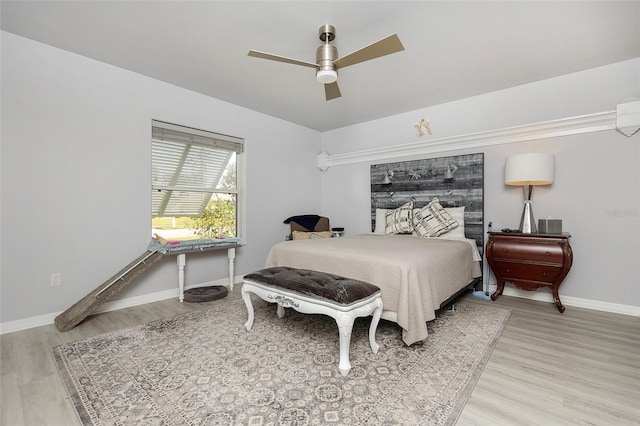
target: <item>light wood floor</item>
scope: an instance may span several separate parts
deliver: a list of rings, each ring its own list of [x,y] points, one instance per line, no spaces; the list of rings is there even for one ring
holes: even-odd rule
[[[561,315],[553,304],[503,296],[495,302],[467,297],[479,303],[491,303],[513,309],[511,317],[458,421],[459,425],[640,425],[640,318],[569,307]],[[180,313],[208,307],[239,297],[240,290],[238,285],[227,298],[203,304],[180,303],[173,299],[101,314],[91,318],[69,332],[60,333],[53,324],[0,336],[1,399],[0,424],[4,426],[35,426],[48,425],[63,426],[79,424],[51,356],[50,348],[57,345],[171,316]]]

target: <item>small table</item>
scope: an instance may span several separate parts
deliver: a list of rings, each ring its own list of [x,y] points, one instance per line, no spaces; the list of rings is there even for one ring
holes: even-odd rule
[[[490,232],[486,248],[487,261],[497,279],[498,286],[496,292],[492,294],[491,299],[495,301],[503,292],[505,282],[510,282],[520,289],[530,291],[536,290],[541,287],[546,287],[551,289],[554,301],[561,314],[565,309],[561,302],[558,291],[561,284],[572,266],[573,254],[569,241],[571,235],[567,233],[557,234],[528,234],[513,232]]]

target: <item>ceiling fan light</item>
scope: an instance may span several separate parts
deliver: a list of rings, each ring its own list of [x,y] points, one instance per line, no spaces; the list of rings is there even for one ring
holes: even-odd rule
[[[337,79],[337,72],[334,70],[318,70],[316,75],[317,81],[323,84],[327,84],[334,83]]]

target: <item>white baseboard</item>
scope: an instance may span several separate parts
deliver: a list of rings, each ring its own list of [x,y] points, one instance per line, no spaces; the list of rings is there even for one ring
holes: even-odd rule
[[[107,312],[172,298],[178,298],[179,290],[176,288],[127,298],[104,303],[96,313]],[[18,320],[0,323],[0,335],[46,325],[53,324],[55,319],[61,312],[57,312]],[[211,286],[228,286],[229,282],[228,278],[217,280],[191,285],[186,285],[185,290],[192,288]],[[241,275],[234,277],[234,283],[241,283],[243,278]]]
[[[640,307],[598,301],[567,296],[560,297],[564,306],[572,306],[632,316],[640,317]],[[178,297],[178,289],[171,289],[104,303],[96,313],[112,311],[158,301]],[[49,314],[12,321],[0,323],[0,335],[46,325],[53,324],[55,319],[61,312]],[[532,292],[520,290],[506,285],[503,294],[505,295],[553,303],[553,298],[550,292],[538,291]],[[217,285],[228,286],[228,278],[206,282],[187,286],[184,289]],[[243,276],[235,276],[233,282],[237,284],[242,282]],[[491,294],[496,290],[496,285],[492,284],[489,288]]]
[[[560,295],[561,301],[564,306],[571,306],[584,308],[608,312],[633,316],[640,317],[640,307],[606,302]],[[552,294],[548,291],[527,291],[521,290],[507,284],[504,289],[503,295],[518,297],[533,300],[554,303]],[[497,285],[493,284],[490,287],[490,293],[496,291]]]

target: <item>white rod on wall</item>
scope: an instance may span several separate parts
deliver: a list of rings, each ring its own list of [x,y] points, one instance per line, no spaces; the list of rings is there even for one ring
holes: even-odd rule
[[[451,137],[413,142],[405,144],[332,155],[325,152],[318,155],[317,162],[318,167],[324,171],[333,166],[364,162],[385,160],[450,151],[526,141],[563,136],[590,133],[616,129],[617,115],[616,110],[537,123]]]

